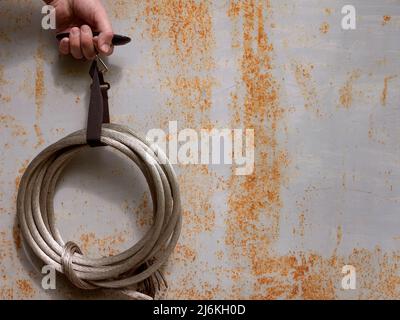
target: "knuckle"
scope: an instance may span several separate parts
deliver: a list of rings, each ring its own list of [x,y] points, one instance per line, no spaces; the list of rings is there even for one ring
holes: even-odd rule
[[[112,38],[114,35],[113,31],[107,31],[103,32],[105,38]]]

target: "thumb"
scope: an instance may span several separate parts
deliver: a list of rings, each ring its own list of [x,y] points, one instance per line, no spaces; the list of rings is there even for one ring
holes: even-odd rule
[[[114,33],[113,32],[111,24],[109,20],[106,12],[104,8],[101,9],[96,12],[96,24],[97,28],[100,33],[97,40],[97,47],[100,52],[100,53],[106,54],[111,54],[112,41]]]

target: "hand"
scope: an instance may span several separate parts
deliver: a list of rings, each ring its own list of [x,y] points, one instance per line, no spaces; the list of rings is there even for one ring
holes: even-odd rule
[[[46,2],[54,7],[56,11],[56,15],[57,33],[65,32],[69,32],[70,36],[61,40],[59,44],[59,49],[60,53],[66,55],[71,54],[74,58],[79,59],[85,58],[90,60],[94,58],[97,52],[107,55],[110,55],[113,51],[112,41],[113,35],[113,30],[105,9],[100,0],[55,0]],[[99,36],[93,37],[93,31],[100,32]]]

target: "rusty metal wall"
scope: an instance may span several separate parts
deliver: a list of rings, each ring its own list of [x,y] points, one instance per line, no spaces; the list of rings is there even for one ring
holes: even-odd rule
[[[400,193],[400,76],[400,0],[351,0],[357,11],[357,30],[344,31],[341,27],[341,8],[350,1],[337,0],[203,1],[106,0],[116,32],[132,36],[132,45],[117,50],[109,60],[111,70],[107,77],[112,84],[111,105],[112,121],[128,125],[142,134],[153,128],[168,130],[168,121],[178,121],[179,128],[253,128],[255,132],[255,172],[250,176],[236,176],[231,165],[176,165],[183,197],[184,221],[181,239],[165,270],[170,288],[161,295],[165,298],[350,299],[399,298]],[[0,299],[22,299],[103,298],[105,293],[80,293],[57,277],[58,290],[42,290],[40,273],[32,267],[23,250],[15,217],[15,202],[19,180],[27,164],[43,147],[84,126],[88,100],[88,64],[58,56],[52,33],[41,29],[41,1],[4,1],[0,2],[0,277]],[[76,241],[85,252],[94,256],[113,254],[128,247],[137,240],[150,223],[151,204],[143,178],[123,159],[105,150],[90,150],[70,165],[54,200],[58,222],[64,238]],[[357,272],[357,290],[341,289],[342,266],[352,264]],[[107,293],[107,297],[119,298],[117,294]]]

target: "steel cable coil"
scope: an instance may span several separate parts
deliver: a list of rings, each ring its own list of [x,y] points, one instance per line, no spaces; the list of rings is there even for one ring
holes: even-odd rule
[[[129,249],[114,256],[95,258],[85,257],[74,242],[64,242],[56,226],[53,203],[56,185],[63,170],[68,163],[76,154],[89,147],[86,141],[86,130],[81,130],[69,135],[43,150],[28,166],[20,182],[17,200],[17,212],[20,226],[24,240],[29,246],[37,257],[63,274],[76,286],[84,289],[107,288],[124,288],[139,284],[158,274],[160,268],[166,261],[174,249],[179,237],[181,228],[181,206],[179,189],[174,171],[170,163],[160,149],[156,150],[151,144],[137,135],[127,127],[115,124],[103,124],[100,142],[117,150],[125,155],[139,167],[148,183],[153,203],[153,224],[141,239]]]

